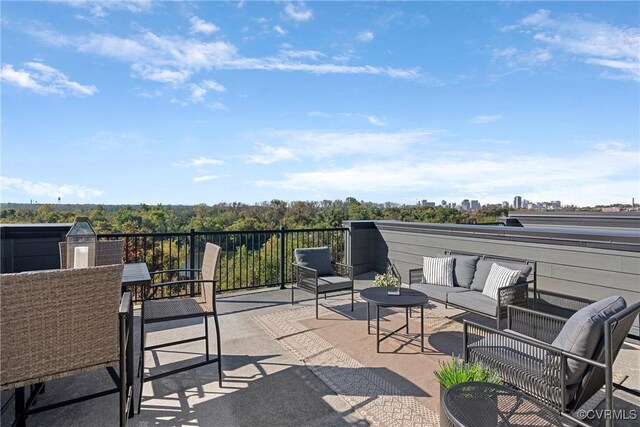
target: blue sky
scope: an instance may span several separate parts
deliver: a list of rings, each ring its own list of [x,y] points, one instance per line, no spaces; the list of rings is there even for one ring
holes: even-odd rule
[[[369,201],[413,203],[418,199],[458,202],[465,198],[493,204],[520,195],[531,201],[561,200],[565,204],[629,203],[640,196],[640,2],[160,2],[139,1],[95,2],[73,0],[50,2],[1,2],[2,94],[2,202],[23,202],[106,203],[194,204],[239,201],[343,199],[350,196]]]

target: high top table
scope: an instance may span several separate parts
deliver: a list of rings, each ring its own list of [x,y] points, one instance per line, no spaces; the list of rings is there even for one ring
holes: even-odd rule
[[[149,273],[148,268],[146,263],[132,263],[130,264],[124,264],[122,279],[122,292],[126,291],[127,288],[131,286],[135,288],[136,287],[149,284],[151,283],[151,278]]]
[[[376,305],[376,330],[377,352],[380,353],[380,343],[386,339],[394,335],[398,335],[407,338],[412,341],[418,338],[409,334],[409,308],[420,306],[420,332],[421,352],[424,352],[424,307],[429,301],[428,296],[422,292],[411,289],[402,288],[399,295],[388,295],[386,287],[372,287],[364,289],[360,292],[360,296],[367,302],[367,320],[368,334],[371,334],[370,315],[370,304]],[[387,307],[405,308],[406,324],[393,331],[383,330],[387,333],[380,339],[380,307]],[[398,333],[406,327],[406,334]]]

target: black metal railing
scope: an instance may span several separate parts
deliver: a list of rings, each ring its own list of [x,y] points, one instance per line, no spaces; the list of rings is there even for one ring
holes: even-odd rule
[[[347,228],[297,229],[287,229],[283,227],[275,230],[198,232],[192,229],[189,233],[129,233],[99,234],[98,239],[121,239],[125,241],[124,263],[145,262],[150,271],[169,270],[178,270],[176,276],[191,277],[191,273],[187,269],[200,268],[206,242],[210,242],[220,246],[222,251],[216,275],[218,291],[222,292],[244,290],[278,285],[282,288],[291,281],[291,264],[294,248],[307,247],[327,246],[331,249],[333,261],[345,262],[345,247]],[[185,289],[178,294],[197,293],[198,289]],[[159,280],[166,281],[175,278],[165,276]]]

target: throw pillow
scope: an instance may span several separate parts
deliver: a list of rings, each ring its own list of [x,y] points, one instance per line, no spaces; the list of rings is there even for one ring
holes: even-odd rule
[[[521,272],[517,270],[511,270],[494,263],[493,262],[482,293],[485,295],[497,300],[498,296],[498,289],[511,285],[516,283]]]
[[[453,277],[454,257],[423,257],[423,283],[453,287],[454,285]]]

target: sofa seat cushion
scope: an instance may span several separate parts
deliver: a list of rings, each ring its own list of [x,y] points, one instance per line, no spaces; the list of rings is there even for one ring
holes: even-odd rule
[[[480,292],[470,290],[469,292],[453,293],[447,295],[447,302],[449,302],[470,310],[479,312],[493,317],[497,317],[497,301],[490,297],[484,295]]]
[[[338,290],[349,289],[353,286],[353,282],[348,278],[340,276],[323,276],[318,278],[318,292],[329,292]]]
[[[334,274],[333,268],[331,262],[331,254],[328,247],[318,247],[316,248],[296,248],[294,251],[294,255],[297,263],[301,266],[311,268],[317,271],[318,276],[330,276]]]
[[[553,346],[586,358],[592,359],[598,345],[602,342],[604,335],[604,324],[607,319],[626,308],[626,302],[621,296],[611,296],[580,309],[569,318],[558,335],[552,343]],[[570,358],[567,362],[567,384],[574,384],[580,381],[584,372],[588,367],[587,363],[577,361]]]
[[[450,293],[469,292],[469,290],[465,288],[459,287],[453,287],[430,284],[418,283],[420,284],[412,284],[411,288],[422,292],[426,294],[431,298],[443,302],[447,302],[447,295]]]
[[[513,270],[519,270],[521,273],[516,283],[520,283],[525,282],[532,269],[532,266],[524,263],[507,262],[496,260],[486,260],[480,259],[477,264],[473,280],[470,287],[472,290],[483,291],[488,276],[491,270],[492,265],[495,263],[503,267]]]
[[[453,255],[442,254],[438,257],[454,257],[454,263],[453,276],[454,286],[458,286],[466,288],[470,288],[472,282],[475,274],[477,264],[479,260],[479,256],[458,255],[452,254]]]

